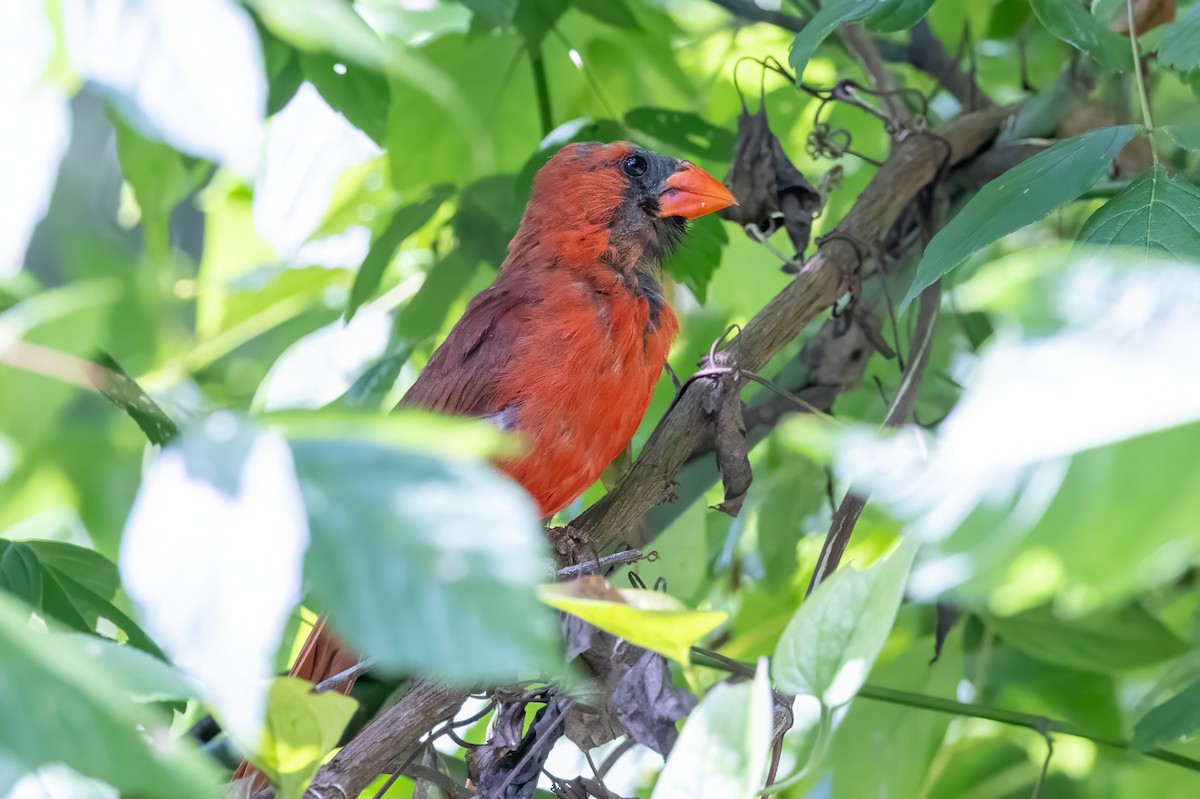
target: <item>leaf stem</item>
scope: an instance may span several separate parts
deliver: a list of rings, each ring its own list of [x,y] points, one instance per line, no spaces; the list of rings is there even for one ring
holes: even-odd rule
[[[547,76],[541,45],[531,43],[528,48],[537,98],[537,102],[543,137],[547,136],[554,128]]]
[[[860,689],[859,696],[878,701],[928,710],[953,715],[984,719],[1008,725],[1026,728],[1042,734],[1057,733],[1085,739],[1110,748],[1136,752],[1130,741],[1098,735],[1067,722],[1019,712],[973,704],[969,705],[946,699],[867,684]],[[1140,752],[1148,757],[1195,771],[1200,772],[1200,761],[1160,748]]]
[[[1200,761],[1174,752],[1159,748],[1142,751],[1135,749],[1129,740],[1101,736],[1070,723],[1035,715],[975,704],[967,704],[943,698],[864,683],[857,695],[862,698],[952,715],[989,720],[1002,724],[1030,729],[1044,736],[1055,733],[1086,739],[1103,746],[1138,753],[1150,758],[1200,772]],[[692,647],[692,655],[698,655],[711,662],[700,664],[743,676],[752,676],[755,670],[749,665],[707,649]],[[784,785],[780,782],[768,787],[774,790]]]
[[[1138,34],[1134,17],[1132,0],[1127,0],[1126,4],[1127,10],[1130,40],[1135,73],[1135,79],[1144,123],[1150,143],[1153,162],[1156,167],[1160,163],[1155,136],[1155,128],[1152,117],[1149,99],[1142,68],[1141,58],[1138,43]]]

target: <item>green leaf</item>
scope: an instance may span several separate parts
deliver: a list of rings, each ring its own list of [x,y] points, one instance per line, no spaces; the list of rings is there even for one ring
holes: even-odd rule
[[[133,419],[151,444],[162,446],[177,434],[178,428],[162,409],[128,373],[108,354],[101,352],[93,361],[109,371],[108,379],[100,390],[106,398]]]
[[[512,23],[517,6],[518,0],[458,0],[465,6],[472,11],[476,19],[483,20],[485,28],[491,28],[506,27]]]
[[[821,5],[820,9],[795,37],[790,51],[789,60],[798,81],[802,79],[805,68],[819,45],[838,28],[845,24],[861,21],[882,8],[887,0],[833,0]]]
[[[1079,234],[1079,241],[1084,244],[1103,246],[1125,246],[1138,249],[1148,256],[1152,250],[1162,252],[1180,260],[1200,262],[1200,189],[1178,175],[1170,176],[1162,165],[1156,165],[1135,180],[1090,217]]]
[[[866,797],[923,797],[931,773],[937,770],[952,717],[909,706],[873,701],[861,696],[849,706],[837,724],[829,754],[831,799],[862,799]],[[946,641],[942,656],[936,663],[929,663],[934,646],[933,636],[920,637],[910,634],[903,648],[879,660],[871,674],[871,683],[937,698],[953,700],[964,675],[962,635],[955,629]],[[970,792],[953,794],[958,799],[964,799]],[[954,761],[961,756],[956,746]]]
[[[357,701],[333,691],[315,694],[311,682],[289,677],[281,677],[271,681],[262,741],[251,760],[271,777],[282,799],[300,799],[325,757],[338,743],[345,728],[358,706]]]
[[[917,24],[928,12],[933,5],[935,0],[887,0],[882,7],[868,18],[865,23],[865,27],[869,30],[880,33],[892,33],[908,30]]]
[[[510,679],[555,668],[559,640],[552,612],[537,600],[533,586],[545,576],[545,544],[538,513],[527,493],[483,464],[443,458],[362,441],[298,440],[291,443],[313,535],[306,559],[306,575],[336,629],[353,647],[376,657],[385,669],[429,671],[456,682]]]
[[[76,638],[35,631],[26,624],[28,609],[6,595],[0,595],[0,711],[4,718],[21,722],[0,724],[0,760],[6,756],[30,770],[59,762],[86,776],[107,782],[127,794],[168,799],[212,799],[220,794],[214,770],[184,743],[170,737],[166,720],[125,698],[121,683],[81,652]]]
[[[624,0],[571,0],[571,5],[583,13],[605,23],[628,30],[640,30],[636,19]]]
[[[352,318],[359,306],[373,296],[378,289],[384,273],[400,245],[429,221],[453,191],[452,187],[443,185],[434,187],[424,199],[399,207],[383,230],[376,236],[355,278],[350,294],[345,315],[347,321]]]
[[[97,619],[105,618],[126,634],[131,644],[154,655],[161,654],[156,646],[136,624],[111,603],[118,586],[117,567],[94,550],[61,542],[36,540],[24,541],[8,541],[0,539],[0,589],[15,595],[38,611],[70,628],[83,632],[95,632]]]
[[[142,620],[178,666],[202,688],[204,696],[227,730],[239,740],[254,740],[260,727],[269,678],[273,675],[281,634],[302,595],[301,565],[309,538],[302,499],[287,444],[277,432],[261,431],[229,412],[219,412],[181,433],[148,467],[124,528],[120,557],[121,579]]]
[[[707,299],[707,289],[721,261],[725,248],[729,241],[728,235],[720,219],[714,213],[693,221],[676,249],[667,259],[663,267],[664,271],[686,286],[702,305]]]
[[[328,53],[304,53],[299,56],[303,77],[312,83],[326,103],[341,114],[352,124],[381,146],[386,144],[387,120],[391,94],[387,79],[378,72],[357,64],[344,64]]]
[[[837,471],[873,488],[872,498],[904,524],[906,532],[930,543],[909,587],[922,600],[946,595],[986,604],[1003,616],[1039,605],[1054,597],[1060,610],[1075,615],[1172,581],[1200,548],[1200,533],[1192,521],[1200,512],[1200,463],[1186,453],[1200,446],[1200,400],[1192,371],[1178,365],[1191,362],[1200,332],[1200,272],[1195,265],[1131,259],[1119,250],[1095,251],[1049,248],[1022,252],[987,266],[956,291],[955,307],[964,312],[987,311],[996,321],[997,333],[972,365],[969,385],[933,440],[912,430],[882,439],[845,437]]]
[[[1165,28],[1157,50],[1157,56],[1160,64],[1186,73],[1200,66],[1200,5],[1193,4],[1184,14]]]
[[[1170,631],[1163,623],[1139,606],[1100,610],[1075,619],[1062,619],[1047,605],[1007,617],[991,617],[990,622],[996,633],[1008,644],[1039,660],[1085,671],[1116,672],[1138,669],[1178,657],[1188,651],[1187,644]]]
[[[1161,130],[1179,147],[1193,153],[1200,153],[1200,125],[1181,125],[1171,125],[1162,127]]]
[[[652,799],[753,799],[761,791],[765,777],[772,732],[772,699],[765,666],[761,664],[753,682],[736,684],[720,683],[711,690],[688,718],[654,788]]]
[[[115,113],[110,113],[109,118],[115,129],[117,150],[123,177],[130,185],[141,211],[144,245],[149,256],[156,261],[167,262],[171,255],[169,225],[171,212],[193,187],[181,153],[166,144],[144,137]]]
[[[386,72],[389,54],[383,41],[355,10],[353,5],[337,0],[309,0],[303,3],[296,3],[291,0],[249,0],[249,4],[272,33],[304,52],[325,52],[378,72]]]
[[[121,685],[125,695],[137,702],[172,702],[188,700],[198,696],[196,689],[186,681],[180,673],[162,660],[132,646],[119,644],[113,641],[98,637],[79,634],[68,634],[63,637],[71,641],[80,659],[91,664],[92,668],[106,673]]]
[[[1082,135],[1063,140],[1006,172],[983,187],[945,227],[935,235],[926,248],[913,283],[901,305],[906,305],[924,290],[960,264],[973,253],[1004,236],[1041,219],[1056,208],[1077,199],[1107,172],[1113,160],[1138,128],[1133,125],[1097,129]]]
[[[803,693],[815,696],[828,708],[838,707],[851,700],[867,677],[892,628],[917,546],[907,539],[886,559],[862,571],[844,565],[818,587],[798,609],[779,640],[772,663],[772,674],[779,689],[794,694]]]
[[[625,116],[625,124],[668,145],[675,151],[718,162],[727,162],[731,157],[736,137],[731,130],[714,125],[695,113],[644,106],[632,109]]]
[[[536,47],[540,45],[545,36],[555,25],[567,8],[567,0],[519,0],[513,16],[513,23],[529,47]]]
[[[1084,5],[1074,0],[1031,0],[1034,12],[1045,27],[1055,36],[1091,56],[1102,65],[1117,71],[1124,71],[1132,68],[1133,64],[1129,39],[1110,30],[1105,22],[1088,12]]]
[[[164,141],[180,151],[227,165],[244,175],[252,172],[259,155],[267,93],[260,42],[249,14],[234,0],[217,0],[202,8],[138,0],[112,0],[77,4],[74,13],[64,14],[64,34],[70,59],[77,73],[108,92],[121,115],[147,137]],[[223,55],[219,59],[210,57],[216,51]]]
[[[538,586],[538,596],[545,604],[575,616],[605,631],[636,645],[656,652],[685,665],[690,662],[690,647],[726,620],[726,613],[715,611],[691,611],[678,600],[662,592],[629,589],[619,590],[625,602],[573,596],[569,583]]]
[[[1176,695],[1152,709],[1135,724],[1132,741],[1134,748],[1140,751],[1147,751],[1163,744],[1171,743],[1182,737],[1200,730],[1200,682],[1195,682]]]

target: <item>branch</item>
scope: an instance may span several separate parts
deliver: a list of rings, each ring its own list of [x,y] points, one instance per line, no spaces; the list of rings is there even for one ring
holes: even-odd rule
[[[938,135],[916,131],[895,145],[892,153],[828,241],[808,261],[800,273],[750,321],[728,347],[736,351],[740,367],[757,372],[820,313],[833,305],[845,291],[846,280],[860,268],[858,250],[847,241],[874,242],[890,225],[900,212],[924,186],[936,177],[949,145],[951,166],[972,155],[993,138],[1010,109],[991,109],[954,118]],[[596,551],[604,551],[622,539],[624,531],[634,528],[651,508],[672,498],[675,474],[706,434],[704,400],[711,386],[696,380],[688,386],[672,411],[661,421],[652,444],[647,447],[621,482],[570,525],[588,536]]]
[[[340,751],[334,759],[322,767],[304,795],[304,799],[354,799],[379,775],[388,771],[400,756],[419,744],[421,737],[440,722],[452,716],[468,698],[468,691],[421,680],[395,704],[383,711]]]

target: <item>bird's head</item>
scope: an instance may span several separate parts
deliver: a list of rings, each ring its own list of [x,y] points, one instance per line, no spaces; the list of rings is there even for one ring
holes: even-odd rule
[[[636,269],[648,261],[657,265],[678,240],[689,220],[727,207],[737,202],[727,188],[719,181],[689,161],[673,158],[624,142],[609,143],[573,143],[560,150],[537,174],[522,224],[522,232],[531,231],[545,244],[551,243],[544,237],[552,237],[555,249],[583,262],[600,260],[618,269]]]

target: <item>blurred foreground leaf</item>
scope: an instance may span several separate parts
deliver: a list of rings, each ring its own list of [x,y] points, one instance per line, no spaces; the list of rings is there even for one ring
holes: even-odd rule
[[[266,710],[263,739],[252,761],[270,776],[282,799],[300,799],[325,757],[338,743],[347,724],[357,708],[356,701],[335,691],[314,694],[310,682],[289,677],[272,679]]]
[[[214,770],[182,742],[170,739],[165,722],[125,697],[121,684],[79,651],[77,639],[34,631],[26,624],[27,610],[8,596],[0,595],[0,708],[7,723],[0,724],[0,760],[6,757],[30,771],[47,764],[63,763],[83,775],[102,780],[129,794],[167,799],[212,799],[220,795]]]

